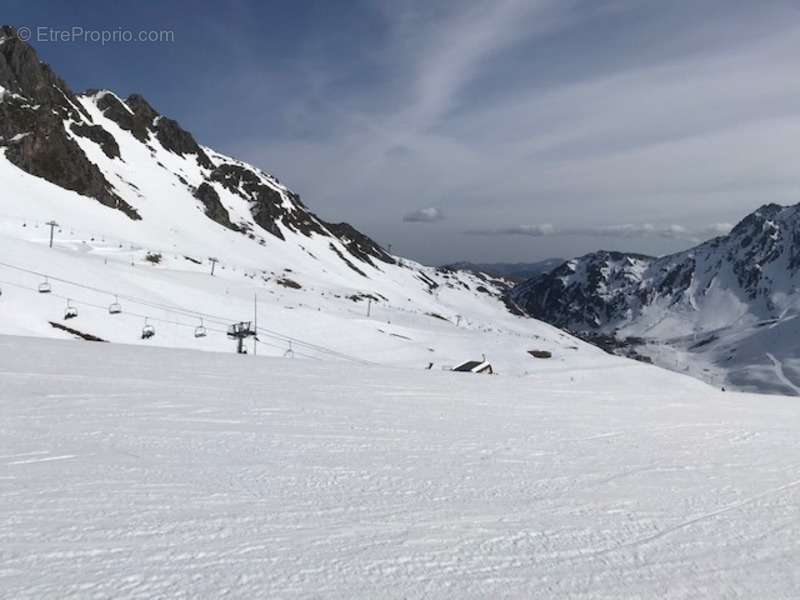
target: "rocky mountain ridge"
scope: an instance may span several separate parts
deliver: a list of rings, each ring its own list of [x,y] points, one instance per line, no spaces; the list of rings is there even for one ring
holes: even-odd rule
[[[153,162],[162,168],[167,168],[159,158],[161,150],[196,163],[196,171],[191,179],[186,172],[175,172],[177,184],[185,188],[201,205],[206,216],[224,227],[256,240],[262,240],[264,232],[284,241],[287,231],[306,236],[317,235],[331,238],[334,248],[355,271],[360,271],[356,264],[395,264],[395,259],[370,238],[346,223],[328,223],[307,209],[298,195],[279,183],[274,177],[250,165],[205,149],[176,121],[162,115],[141,95],[133,94],[123,100],[109,90],[92,90],[76,95],[51,68],[40,61],[35,50],[17,37],[15,29],[6,25],[0,29],[0,149],[8,161],[23,171],[119,211],[132,220],[141,220],[143,215],[125,193],[132,184],[120,174],[126,158],[120,148],[119,134],[111,131],[108,122],[128,133],[150,152]],[[233,215],[221,195],[224,190],[241,199],[249,207],[246,214]],[[101,153],[111,167],[104,169],[81,144],[81,140],[90,141]]]
[[[531,316],[591,339],[598,334],[637,339],[637,352],[654,357],[655,363],[689,371],[705,355],[707,372],[720,369],[745,389],[763,389],[764,371],[773,369],[773,358],[784,365],[784,375],[796,368],[800,383],[800,364],[793,365],[800,346],[790,331],[800,310],[800,204],[786,207],[767,203],[740,221],[728,235],[717,237],[685,251],[657,258],[633,253],[598,251],[568,261],[552,271],[527,280],[513,289],[509,298]],[[781,393],[794,393],[793,389],[779,386]]]

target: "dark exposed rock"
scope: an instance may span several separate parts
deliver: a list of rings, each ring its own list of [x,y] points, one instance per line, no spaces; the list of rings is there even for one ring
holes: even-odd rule
[[[302,204],[297,196],[293,194],[289,195],[291,203],[287,206],[281,193],[273,187],[266,184],[257,173],[240,165],[222,164],[211,172],[208,179],[219,183],[228,190],[251,203],[251,212],[256,223],[264,229],[280,239],[285,239],[278,223],[293,231],[308,235],[315,233],[325,236],[325,232],[320,223]]]
[[[218,194],[211,184],[204,182],[195,191],[194,196],[202,202],[205,208],[205,214],[214,221],[234,231],[240,231],[239,227],[231,222],[229,213],[222,204]]]
[[[437,282],[433,280],[421,271],[417,271],[416,278],[423,282],[427,287],[429,293],[433,293],[440,286]]]
[[[145,124],[149,128],[153,126],[155,121],[160,115],[140,94],[131,94],[125,101],[125,103],[139,121]]]
[[[97,137],[97,133],[86,122],[90,119],[67,86],[47,66],[40,62],[34,50],[29,46],[15,37],[13,29],[2,27],[0,35],[7,38],[0,46],[0,84],[9,91],[0,103],[0,144],[7,145],[6,158],[13,164],[24,171],[61,187],[98,200],[105,205],[120,210],[133,219],[139,219],[138,213],[119,197],[96,165],[89,160],[79,146],[64,130],[63,120],[71,119],[88,127],[87,134]],[[113,153],[113,147],[106,138],[106,147]]]
[[[92,334],[85,333],[57,322],[49,321],[50,325],[54,328],[69,333],[79,339],[87,341],[96,342],[108,342],[105,340]]]
[[[609,335],[596,333],[581,333],[576,336],[591,344],[600,348],[609,354],[621,356],[649,364],[653,363],[652,358],[646,355],[641,354],[638,350],[645,342],[642,338],[636,337],[617,338],[613,335]]]
[[[276,281],[277,284],[287,288],[294,289],[301,289],[302,285],[293,280],[289,278],[284,277],[277,280]]]
[[[566,262],[552,271],[535,277],[515,287],[511,293],[511,299],[529,315],[562,327],[580,330],[593,330],[604,326],[626,312],[632,294],[639,287],[641,270],[655,259],[643,255],[601,251]]]
[[[381,300],[378,297],[372,294],[364,293],[358,293],[346,297],[347,299],[357,303],[365,300],[369,301],[378,302]]]
[[[122,129],[130,132],[138,140],[145,144],[150,138],[148,123],[145,119],[135,114],[113,94],[106,92],[101,92],[102,95],[97,99],[97,106],[103,112],[104,116],[113,121]]]
[[[690,256],[684,261],[666,270],[666,272],[658,286],[658,292],[666,295],[677,289],[685,289],[690,285],[696,266],[694,259]]]
[[[177,121],[163,117],[158,120],[156,125],[157,137],[164,148],[177,154],[182,156],[186,154],[194,154],[199,165],[208,169],[213,169],[214,165],[206,154],[199,146],[191,134],[181,128]]]
[[[16,142],[10,145],[6,151],[6,157],[10,162],[26,172],[51,182],[61,187],[98,200],[106,206],[118,209],[134,220],[140,219],[138,212],[118,196],[95,164],[89,161],[77,143],[67,137],[60,122],[46,118],[39,120],[35,129]]]
[[[527,316],[527,313],[519,307],[515,301],[511,298],[509,294],[505,294],[501,299],[504,304],[506,308],[512,315],[519,316]]]
[[[160,115],[141,95],[133,94],[127,98],[126,103],[134,113],[136,119],[140,120],[147,128],[156,133],[156,137],[164,148],[181,156],[188,154],[194,154],[199,165],[212,170],[214,165],[206,154],[198,144],[192,135],[181,127],[177,121]]]
[[[90,125],[83,123],[78,124],[72,123],[70,127],[71,131],[77,135],[89,139],[99,145],[108,158],[120,158],[120,153],[119,147],[113,135],[98,125]]]
[[[329,248],[346,264],[354,271],[360,275],[364,277],[368,277],[365,272],[360,269],[353,263],[343,255],[333,243],[329,243]]]
[[[363,261],[374,266],[371,257],[383,262],[389,264],[396,264],[395,259],[380,247],[376,242],[347,223],[330,223],[324,222],[325,227],[338,238],[345,246],[349,253]]]
[[[161,116],[140,94],[132,94],[126,99],[124,104],[111,93],[106,92],[98,99],[97,104],[106,117],[114,121],[123,129],[131,132],[141,143],[148,143],[152,132],[164,148],[181,156],[192,154],[196,156],[197,161],[200,166],[210,169],[215,167],[207,155],[197,143],[193,136],[179,125],[177,121]]]
[[[79,120],[89,118],[63,80],[56,76],[48,64],[41,63],[35,50],[16,36],[16,30],[4,25],[0,30],[0,37],[6,38],[0,49],[0,85],[10,91],[24,97],[30,104],[46,106],[54,110],[63,118],[72,118]]]
[[[431,312],[427,312],[426,315],[434,318],[440,320],[449,322],[449,320],[443,316],[437,313]]]

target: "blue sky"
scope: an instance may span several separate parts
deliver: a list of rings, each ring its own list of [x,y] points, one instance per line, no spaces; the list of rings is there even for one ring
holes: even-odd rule
[[[70,3],[4,0],[4,21],[22,28],[173,30],[173,43],[32,42],[73,89],[109,88],[123,95],[139,91],[161,112],[177,119],[203,143],[249,161],[279,176],[325,219],[349,221],[396,251],[434,264],[458,259],[524,261],[583,253],[603,247],[658,254],[683,248],[717,233],[764,202],[800,203],[800,171],[796,166],[800,135],[800,5],[792,1],[686,0],[659,1],[631,0],[355,1]]]

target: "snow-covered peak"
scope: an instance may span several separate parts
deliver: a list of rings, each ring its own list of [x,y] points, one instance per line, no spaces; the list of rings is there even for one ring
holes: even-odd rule
[[[694,353],[713,353],[711,364],[704,366],[709,374],[716,368],[737,368],[735,379],[744,388],[776,389],[764,384],[762,363],[770,364],[763,350],[748,352],[749,358],[739,360],[736,350],[746,346],[745,339],[758,340],[757,347],[771,338],[772,356],[794,356],[795,344],[786,345],[783,327],[800,314],[800,204],[786,207],[768,203],[741,220],[728,235],[720,236],[685,251],[657,258],[621,253],[597,252],[573,260],[548,274],[536,277],[518,286],[512,293],[513,300],[533,316],[583,334],[613,334],[673,343]],[[670,354],[663,364],[670,366],[689,364],[677,360]],[[697,336],[707,332],[710,336],[699,346]],[[649,348],[656,361],[665,352]],[[759,329],[762,323],[770,324],[763,332]],[[784,386],[777,389],[783,392],[793,392]]]

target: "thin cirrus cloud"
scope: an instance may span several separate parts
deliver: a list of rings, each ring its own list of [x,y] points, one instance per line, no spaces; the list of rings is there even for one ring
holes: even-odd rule
[[[543,224],[541,225],[523,225],[507,227],[495,229],[473,229],[463,232],[470,235],[497,236],[502,236],[515,235],[533,237],[541,237],[553,235],[557,233],[556,229],[551,224]]]
[[[255,114],[288,115],[281,123],[239,128],[249,133],[228,144],[232,152],[270,169],[327,218],[349,220],[374,237],[394,239],[397,250],[429,263],[453,259],[524,260],[596,250],[599,236],[619,239],[632,251],[659,253],[686,248],[690,242],[720,234],[720,228],[695,224],[738,220],[765,202],[795,203],[800,180],[795,158],[800,150],[800,82],[795,73],[800,54],[800,10],[795,2],[744,3],[706,0],[699,20],[697,1],[643,2],[636,0],[516,0],[445,2],[365,0],[364,20],[375,19],[374,35],[338,52],[328,51],[329,32],[316,29],[312,44],[293,45],[292,69],[269,74],[295,79],[287,102],[270,95],[275,110]],[[421,196],[447,199],[447,220],[436,239],[421,244],[419,229],[399,224],[441,222],[439,213],[418,211]],[[258,98],[287,85],[272,85],[259,91]],[[241,74],[246,86],[252,85],[253,71]],[[468,230],[485,238],[462,236]]]
[[[421,208],[406,214],[403,218],[403,221],[407,223],[432,223],[444,220],[445,216],[441,209],[434,207],[428,207],[426,208]]]

